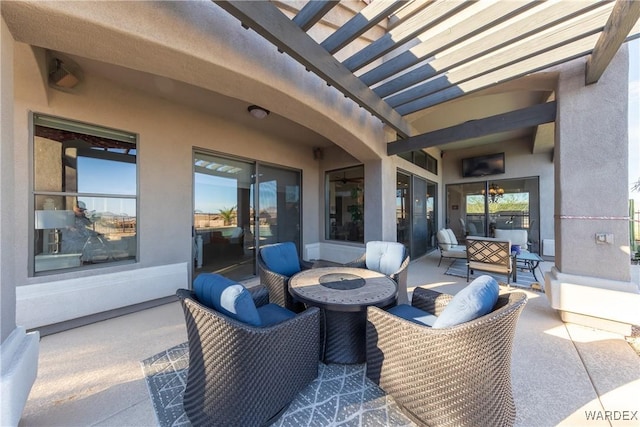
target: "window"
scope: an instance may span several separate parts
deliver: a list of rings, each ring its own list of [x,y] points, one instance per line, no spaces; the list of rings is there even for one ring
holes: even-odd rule
[[[436,175],[438,174],[437,169],[438,164],[437,159],[432,156],[421,150],[417,150],[419,151],[414,151],[399,153],[398,156],[428,171]]]
[[[136,135],[129,133],[42,115],[34,114],[33,147],[34,259],[33,263],[35,273],[109,263],[126,260],[135,261],[137,253],[137,186]]]
[[[355,167],[337,170],[326,173],[327,204],[325,234],[329,240],[340,240],[358,242],[364,242],[364,165]]]

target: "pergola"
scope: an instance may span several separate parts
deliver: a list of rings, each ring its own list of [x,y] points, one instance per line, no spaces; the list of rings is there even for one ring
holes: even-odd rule
[[[585,84],[596,83],[623,42],[640,37],[640,1],[615,1],[431,1],[425,0],[391,1],[372,0],[361,3],[363,7],[349,19],[336,22],[331,13],[340,1],[323,1],[304,2],[214,1],[220,6],[241,21],[242,25],[255,31],[293,58],[396,131],[398,139],[389,143],[387,149],[389,155],[541,125],[555,121],[556,107],[553,96],[553,82],[533,79],[527,89],[545,93],[527,106],[488,117],[464,117],[462,122],[445,128],[424,130],[420,120],[428,110],[446,102],[487,89],[580,57],[589,56],[585,72]],[[315,39],[310,29],[323,18],[337,27],[325,39]],[[367,45],[351,49],[348,56],[342,50],[359,37],[370,36],[372,27],[382,28]]]

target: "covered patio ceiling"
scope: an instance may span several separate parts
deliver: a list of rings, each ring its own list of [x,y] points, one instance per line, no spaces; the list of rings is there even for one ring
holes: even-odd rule
[[[541,135],[554,135],[547,126],[555,120],[555,95],[556,73],[540,71],[580,57],[586,57],[585,84],[596,84],[621,44],[640,36],[640,1],[550,0],[545,1],[367,0],[343,2],[322,0],[304,1],[213,1],[238,19],[244,27],[252,29],[303,65],[396,131],[399,140],[388,143],[388,155],[431,147],[459,148],[517,138],[530,138],[535,153],[537,140],[545,140]],[[312,30],[317,23],[333,29],[330,33]],[[537,149],[549,149],[549,137]]]

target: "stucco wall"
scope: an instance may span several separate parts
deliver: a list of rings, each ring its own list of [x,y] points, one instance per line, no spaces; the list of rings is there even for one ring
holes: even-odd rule
[[[276,138],[199,111],[166,101],[87,73],[79,90],[73,93],[60,92],[44,85],[42,75],[33,70],[43,52],[18,42],[16,46],[15,117],[15,174],[8,179],[16,185],[3,186],[15,189],[14,197],[2,197],[20,212],[29,212],[31,171],[29,120],[29,112],[37,112],[138,133],[138,213],[139,263],[36,277],[29,276],[30,226],[28,215],[19,215],[10,224],[16,235],[11,257],[17,273],[13,284],[23,288],[22,296],[34,294],[26,291],[29,286],[50,282],[76,283],[78,278],[101,274],[115,274],[166,265],[190,265],[192,254],[191,228],[193,219],[192,154],[194,148],[237,156],[303,170],[303,193],[309,193],[303,205],[304,229],[303,242],[318,241],[319,200],[316,196],[319,182],[318,162],[314,160],[309,147]],[[188,273],[180,280],[172,279],[175,287],[188,286]],[[142,281],[136,283],[135,274],[129,286],[133,291]],[[24,311],[22,306],[18,301],[18,312]],[[168,296],[172,290],[164,290]]]
[[[562,273],[625,281],[630,281],[628,203],[629,191],[628,160],[629,133],[628,114],[628,48],[623,45],[596,84],[584,86],[584,59],[560,66],[561,70],[558,91],[558,110],[556,131],[557,149],[556,172],[556,227],[557,231],[556,252],[560,255],[556,261],[557,266]],[[596,233],[612,234],[612,240],[605,243],[597,243]]]
[[[15,282],[13,258],[14,226],[14,212],[12,204],[14,191],[13,182],[13,80],[13,40],[4,21],[1,19],[0,49],[3,53],[0,57],[0,344],[4,341],[15,328]]]

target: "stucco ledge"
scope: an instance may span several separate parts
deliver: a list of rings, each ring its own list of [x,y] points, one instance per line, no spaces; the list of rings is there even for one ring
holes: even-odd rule
[[[27,333],[24,327],[16,327],[9,336],[0,346],[2,365],[0,380],[0,426],[17,426],[32,386],[36,379],[39,353],[39,335],[38,331]]]
[[[562,273],[555,266],[545,276],[545,292],[552,308],[558,310],[563,321],[609,331],[623,335],[631,335],[632,325],[640,325],[640,311],[636,308],[640,306],[640,292],[637,284],[630,282],[624,282]]]

